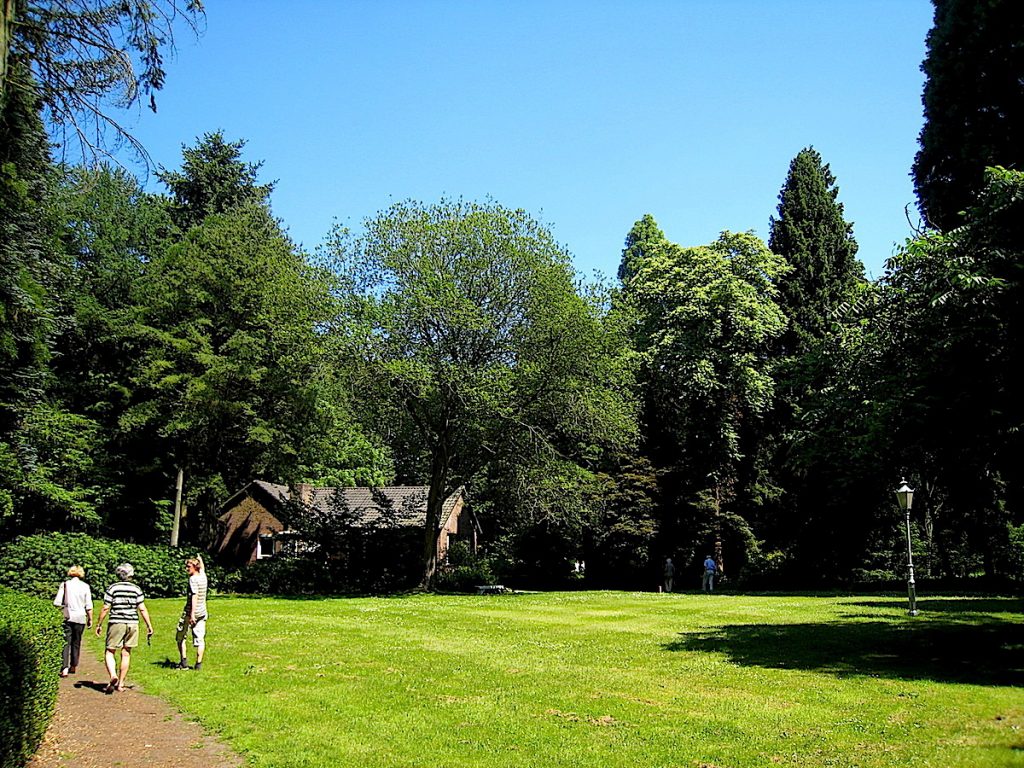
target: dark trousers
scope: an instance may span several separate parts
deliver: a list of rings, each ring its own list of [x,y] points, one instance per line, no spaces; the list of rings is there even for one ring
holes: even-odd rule
[[[63,651],[62,668],[77,667],[80,659],[81,642],[85,628],[85,624],[67,621],[65,619],[64,626],[64,638],[65,642]]]

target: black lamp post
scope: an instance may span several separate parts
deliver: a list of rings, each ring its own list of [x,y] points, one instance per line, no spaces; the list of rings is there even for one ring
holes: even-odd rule
[[[910,526],[910,517],[913,501],[914,490],[910,488],[905,479],[902,479],[900,487],[896,491],[899,506],[905,513],[908,560],[908,581],[909,615],[914,616],[918,615],[916,599],[916,588],[912,555],[911,531]]]

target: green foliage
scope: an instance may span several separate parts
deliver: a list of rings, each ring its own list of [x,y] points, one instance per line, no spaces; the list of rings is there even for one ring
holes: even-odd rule
[[[300,557],[278,557],[253,563],[225,575],[223,587],[226,591],[245,594],[276,595],[309,595],[330,594],[344,591],[343,587],[334,583],[327,565],[323,561]]]
[[[520,210],[510,210],[493,203],[481,204],[444,200],[432,207],[413,202],[398,203],[366,223],[366,234],[354,240],[340,233],[333,246],[340,270],[354,290],[344,328],[362,329],[361,338],[351,343],[370,364],[363,376],[374,383],[377,422],[381,431],[394,435],[393,449],[418,444],[418,451],[409,451],[410,465],[398,473],[429,480],[427,536],[435,536],[441,503],[450,492],[491,463],[516,459],[530,469],[560,455],[579,461],[582,452],[632,439],[632,411],[627,389],[632,373],[614,336],[602,325],[601,308],[577,293],[567,253],[555,243],[548,229]],[[425,542],[425,582],[430,583],[435,566],[432,543]]]
[[[331,275],[310,265],[285,235],[266,204],[271,185],[256,185],[257,166],[238,159],[243,142],[225,143],[221,134],[210,134],[186,153],[183,171],[161,174],[176,196],[173,212],[187,232],[148,261],[138,284],[140,353],[132,371],[132,401],[119,418],[118,428],[123,442],[142,445],[140,455],[152,457],[145,476],[167,488],[178,467],[185,470],[185,502],[192,512],[186,523],[194,539],[211,535],[215,505],[255,477],[290,483],[306,479],[379,480],[390,474],[387,457],[377,442],[365,437],[349,414],[345,369],[329,350],[326,329],[334,327],[337,314]]]
[[[646,214],[636,222],[626,237],[618,271],[618,278],[621,282],[625,283],[632,279],[646,257],[651,256],[657,250],[663,247],[668,241],[651,214]]]
[[[1020,169],[1024,160],[1024,59],[1020,43],[1024,36],[1024,20],[1016,0],[935,0],[934,25],[927,37],[927,53],[922,69],[927,77],[923,97],[925,121],[920,134],[920,147],[912,170],[920,211],[929,225],[943,231],[954,229],[963,223],[962,213],[972,206],[985,186],[984,168],[997,165]]]
[[[1004,551],[1002,560],[1006,563],[1008,577],[1018,582],[1024,582],[1024,524],[1019,525],[1007,525],[1007,538]]]
[[[123,171],[104,166],[93,169],[69,168],[52,194],[49,207],[60,237],[60,247],[73,263],[59,296],[61,327],[54,341],[50,395],[73,413],[86,417],[93,423],[90,451],[93,467],[84,475],[95,488],[93,499],[101,519],[99,529],[130,538],[149,539],[160,529],[159,494],[172,492],[173,484],[160,469],[159,446],[146,434],[120,429],[121,421],[134,396],[133,376],[149,343],[139,325],[140,304],[139,285],[145,266],[167,247],[173,227],[162,200],[143,191],[136,180]]]
[[[603,514],[600,522],[592,527],[586,555],[586,578],[589,585],[624,587],[650,585],[658,560],[656,548],[660,516],[658,508],[659,489],[656,471],[650,461],[643,457],[624,457],[619,458],[602,478],[604,486],[598,491]]]
[[[98,600],[108,585],[119,580],[115,572],[117,566],[125,562],[131,563],[135,570],[134,580],[148,597],[176,596],[184,593],[186,579],[183,568],[184,558],[195,555],[195,551],[165,546],[147,546],[77,534],[52,533],[21,537],[0,547],[0,581],[16,590],[33,596],[52,599],[71,564],[85,568],[85,580]],[[205,556],[211,586],[217,586],[220,572],[209,564],[209,558]]]
[[[969,209],[963,225],[946,233],[929,232],[911,242],[889,262],[884,291],[873,325],[874,335],[870,353],[875,360],[900,359],[902,365],[880,372],[876,398],[882,402],[905,466],[914,467],[912,482],[927,489],[922,501],[934,514],[937,541],[954,549],[963,534],[972,552],[982,556],[989,576],[1007,572],[998,559],[1007,524],[1020,525],[1023,488],[1020,472],[1024,410],[1014,376],[1024,363],[1024,172],[990,168],[977,205]]]
[[[67,412],[44,401],[20,410],[17,429],[8,442],[0,442],[0,465],[10,503],[6,510],[0,507],[0,531],[7,534],[46,527],[94,528],[100,520],[94,503],[98,493],[91,476],[97,427],[91,420]]]
[[[489,559],[481,554],[472,552],[468,544],[463,541],[456,541],[450,547],[447,554],[447,562],[439,571],[435,585],[438,590],[470,593],[475,592],[478,586],[495,584],[497,581]]]
[[[36,751],[52,718],[58,691],[57,671],[60,667],[63,636],[61,615],[46,602],[16,593],[5,587],[0,587],[0,691],[4,691],[0,698],[0,768],[22,768]]]
[[[778,218],[771,218],[769,245],[771,251],[784,257],[792,269],[780,277],[778,284],[780,305],[791,321],[783,345],[788,354],[806,350],[811,343],[822,338],[850,299],[858,283],[863,280],[863,266],[856,258],[857,246],[852,233],[852,224],[845,222],[842,204],[837,201],[839,189],[835,185],[836,179],[817,151],[806,147],[793,159],[785,182],[779,194]]]
[[[246,141],[226,142],[221,131],[204,134],[195,147],[182,146],[184,159],[182,171],[161,171],[156,175],[171,191],[173,201],[171,212],[176,223],[183,231],[199,224],[208,216],[225,213],[252,206],[265,207],[274,184],[260,185],[256,183],[259,169],[262,163],[245,163],[240,158]]]
[[[32,85],[12,92],[0,102],[0,300],[0,440],[13,428],[9,409],[41,397],[46,364],[49,357],[48,341],[53,330],[52,310],[47,292],[47,267],[53,258],[48,246],[48,229],[44,212],[39,202],[46,194],[50,162],[46,138],[38,112],[39,103]],[[30,77],[21,63],[13,60],[12,72]]]
[[[786,263],[753,235],[725,233],[710,246],[685,248],[666,242],[648,250],[623,288],[623,302],[637,316],[636,343],[644,359],[642,376],[649,449],[654,466],[667,471],[664,479],[662,535],[673,551],[704,547],[704,539],[711,535],[703,519],[717,516],[723,505],[753,503],[756,486],[751,482],[759,455],[759,426],[773,403],[774,388],[769,351],[785,326],[785,318],[776,302],[776,281],[789,270]],[[710,508],[699,501],[703,498],[713,499]]]

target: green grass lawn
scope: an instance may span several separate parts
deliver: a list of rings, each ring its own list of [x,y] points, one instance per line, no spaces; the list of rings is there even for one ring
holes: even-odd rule
[[[920,617],[906,617],[905,599],[882,597],[801,597],[585,592],[478,597],[419,595],[398,597],[312,600],[212,598],[207,660],[201,673],[173,671],[173,632],[182,601],[147,600],[158,630],[152,646],[138,649],[130,676],[223,736],[255,766],[579,767],[908,766],[1024,766],[1024,620],[1021,599],[922,598]]]

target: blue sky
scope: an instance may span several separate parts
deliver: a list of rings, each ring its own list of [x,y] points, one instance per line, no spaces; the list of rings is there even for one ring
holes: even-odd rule
[[[336,220],[353,228],[397,199],[414,198],[429,203],[444,196],[495,201],[526,210],[549,225],[581,273],[615,275],[625,235],[636,220],[650,212],[671,240],[686,246],[711,242],[721,230],[753,230],[765,239],[790,160],[805,145],[817,148],[834,173],[869,276],[878,277],[895,244],[912,234],[904,210],[915,201],[909,174],[922,121],[920,65],[933,10],[929,0],[632,0],[628,2],[560,0],[356,0],[335,3],[329,0],[209,0],[204,34],[195,40],[182,30],[156,116],[144,110],[126,121],[160,166],[178,168],[181,146],[220,128],[230,140],[246,138],[246,160],[264,162],[261,179],[278,181],[271,204],[294,238],[312,251]]]

